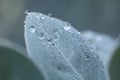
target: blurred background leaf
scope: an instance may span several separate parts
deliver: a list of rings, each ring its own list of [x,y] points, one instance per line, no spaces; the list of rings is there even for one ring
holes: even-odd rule
[[[113,56],[112,61],[111,59],[110,66],[109,70],[110,72],[110,76],[111,80],[120,80],[120,45]]]
[[[10,44],[10,41],[5,42],[7,41],[6,40],[4,41],[5,40],[0,40],[0,80],[45,80],[43,76],[43,75],[32,62],[33,61],[29,60],[30,59],[26,57],[28,56],[22,55],[24,54],[20,52],[25,52],[20,50],[22,50],[19,45],[15,44],[14,42],[14,45],[12,41]],[[16,49],[15,47],[19,47],[18,46],[20,47]],[[1,43],[1,41],[3,42],[5,43]]]

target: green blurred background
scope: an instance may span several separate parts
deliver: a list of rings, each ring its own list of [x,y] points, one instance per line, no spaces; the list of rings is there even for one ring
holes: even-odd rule
[[[41,12],[42,13],[47,14],[51,13],[52,14],[56,17],[69,22],[76,28],[80,31],[85,30],[92,30],[100,32],[116,37],[120,34],[120,0],[0,0],[0,38],[5,38],[13,41],[25,47],[24,38],[24,23],[25,13],[24,13],[26,10],[31,11]]]

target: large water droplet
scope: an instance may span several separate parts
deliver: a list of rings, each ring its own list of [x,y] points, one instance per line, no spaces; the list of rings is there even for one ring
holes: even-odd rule
[[[30,26],[30,29],[31,33],[35,33],[36,30],[34,26]]]
[[[64,26],[64,30],[70,30],[72,28],[69,26]]]

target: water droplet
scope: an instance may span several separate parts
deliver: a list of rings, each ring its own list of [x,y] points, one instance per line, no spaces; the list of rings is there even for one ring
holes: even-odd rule
[[[34,26],[30,26],[30,29],[31,33],[35,33],[36,30]]]
[[[38,19],[43,19],[41,20],[45,19],[45,17],[41,15],[35,17]]]
[[[36,34],[37,34],[39,39],[43,39],[45,35],[44,36],[44,32],[40,29],[39,28],[36,32]]]
[[[82,33],[78,32],[76,33],[80,34]]]
[[[52,43],[52,46],[55,46],[55,43]]]
[[[45,19],[46,18],[42,16],[41,19]]]
[[[57,28],[54,28],[53,31],[55,33],[58,31]]]
[[[104,67],[105,66],[101,65],[101,71],[104,71]],[[103,64],[102,61],[101,64]]]
[[[94,52],[94,50],[92,49],[90,49],[90,52]]]
[[[50,38],[46,41],[51,42],[54,40],[51,38]]]
[[[90,57],[89,55],[86,55],[85,60],[87,63],[89,61]]]
[[[72,28],[69,26],[64,26],[64,30],[70,30]]]
[[[58,52],[58,54],[62,54],[62,52]]]
[[[85,41],[86,40],[82,40],[83,44]]]
[[[53,40],[54,41],[56,41],[54,42],[58,41],[58,36],[59,35],[55,34],[52,36]]]

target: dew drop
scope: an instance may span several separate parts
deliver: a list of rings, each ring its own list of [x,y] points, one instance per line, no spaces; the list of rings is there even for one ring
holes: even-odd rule
[[[55,46],[55,43],[52,43],[52,46]]]
[[[90,52],[94,52],[94,50],[92,49],[90,49]]]
[[[51,42],[54,40],[51,38],[46,41]]]
[[[58,52],[58,54],[62,54],[62,52]]]
[[[53,58],[55,57],[53,54],[49,55]]]
[[[43,39],[45,35],[44,36],[44,32],[40,29],[39,28],[36,32],[36,34],[37,34],[39,39]]]
[[[41,17],[37,16],[35,17],[38,19]]]
[[[59,35],[55,34],[57,35],[53,35],[53,41],[56,41],[54,42],[58,41],[58,39]]]
[[[30,26],[30,29],[31,33],[35,33],[36,30],[34,26]]]
[[[104,66],[102,64],[101,69],[101,71],[104,71]]]
[[[41,19],[45,19],[46,18],[42,16]]]
[[[90,57],[88,56],[90,55],[86,55],[85,60],[87,62],[88,62]]]

